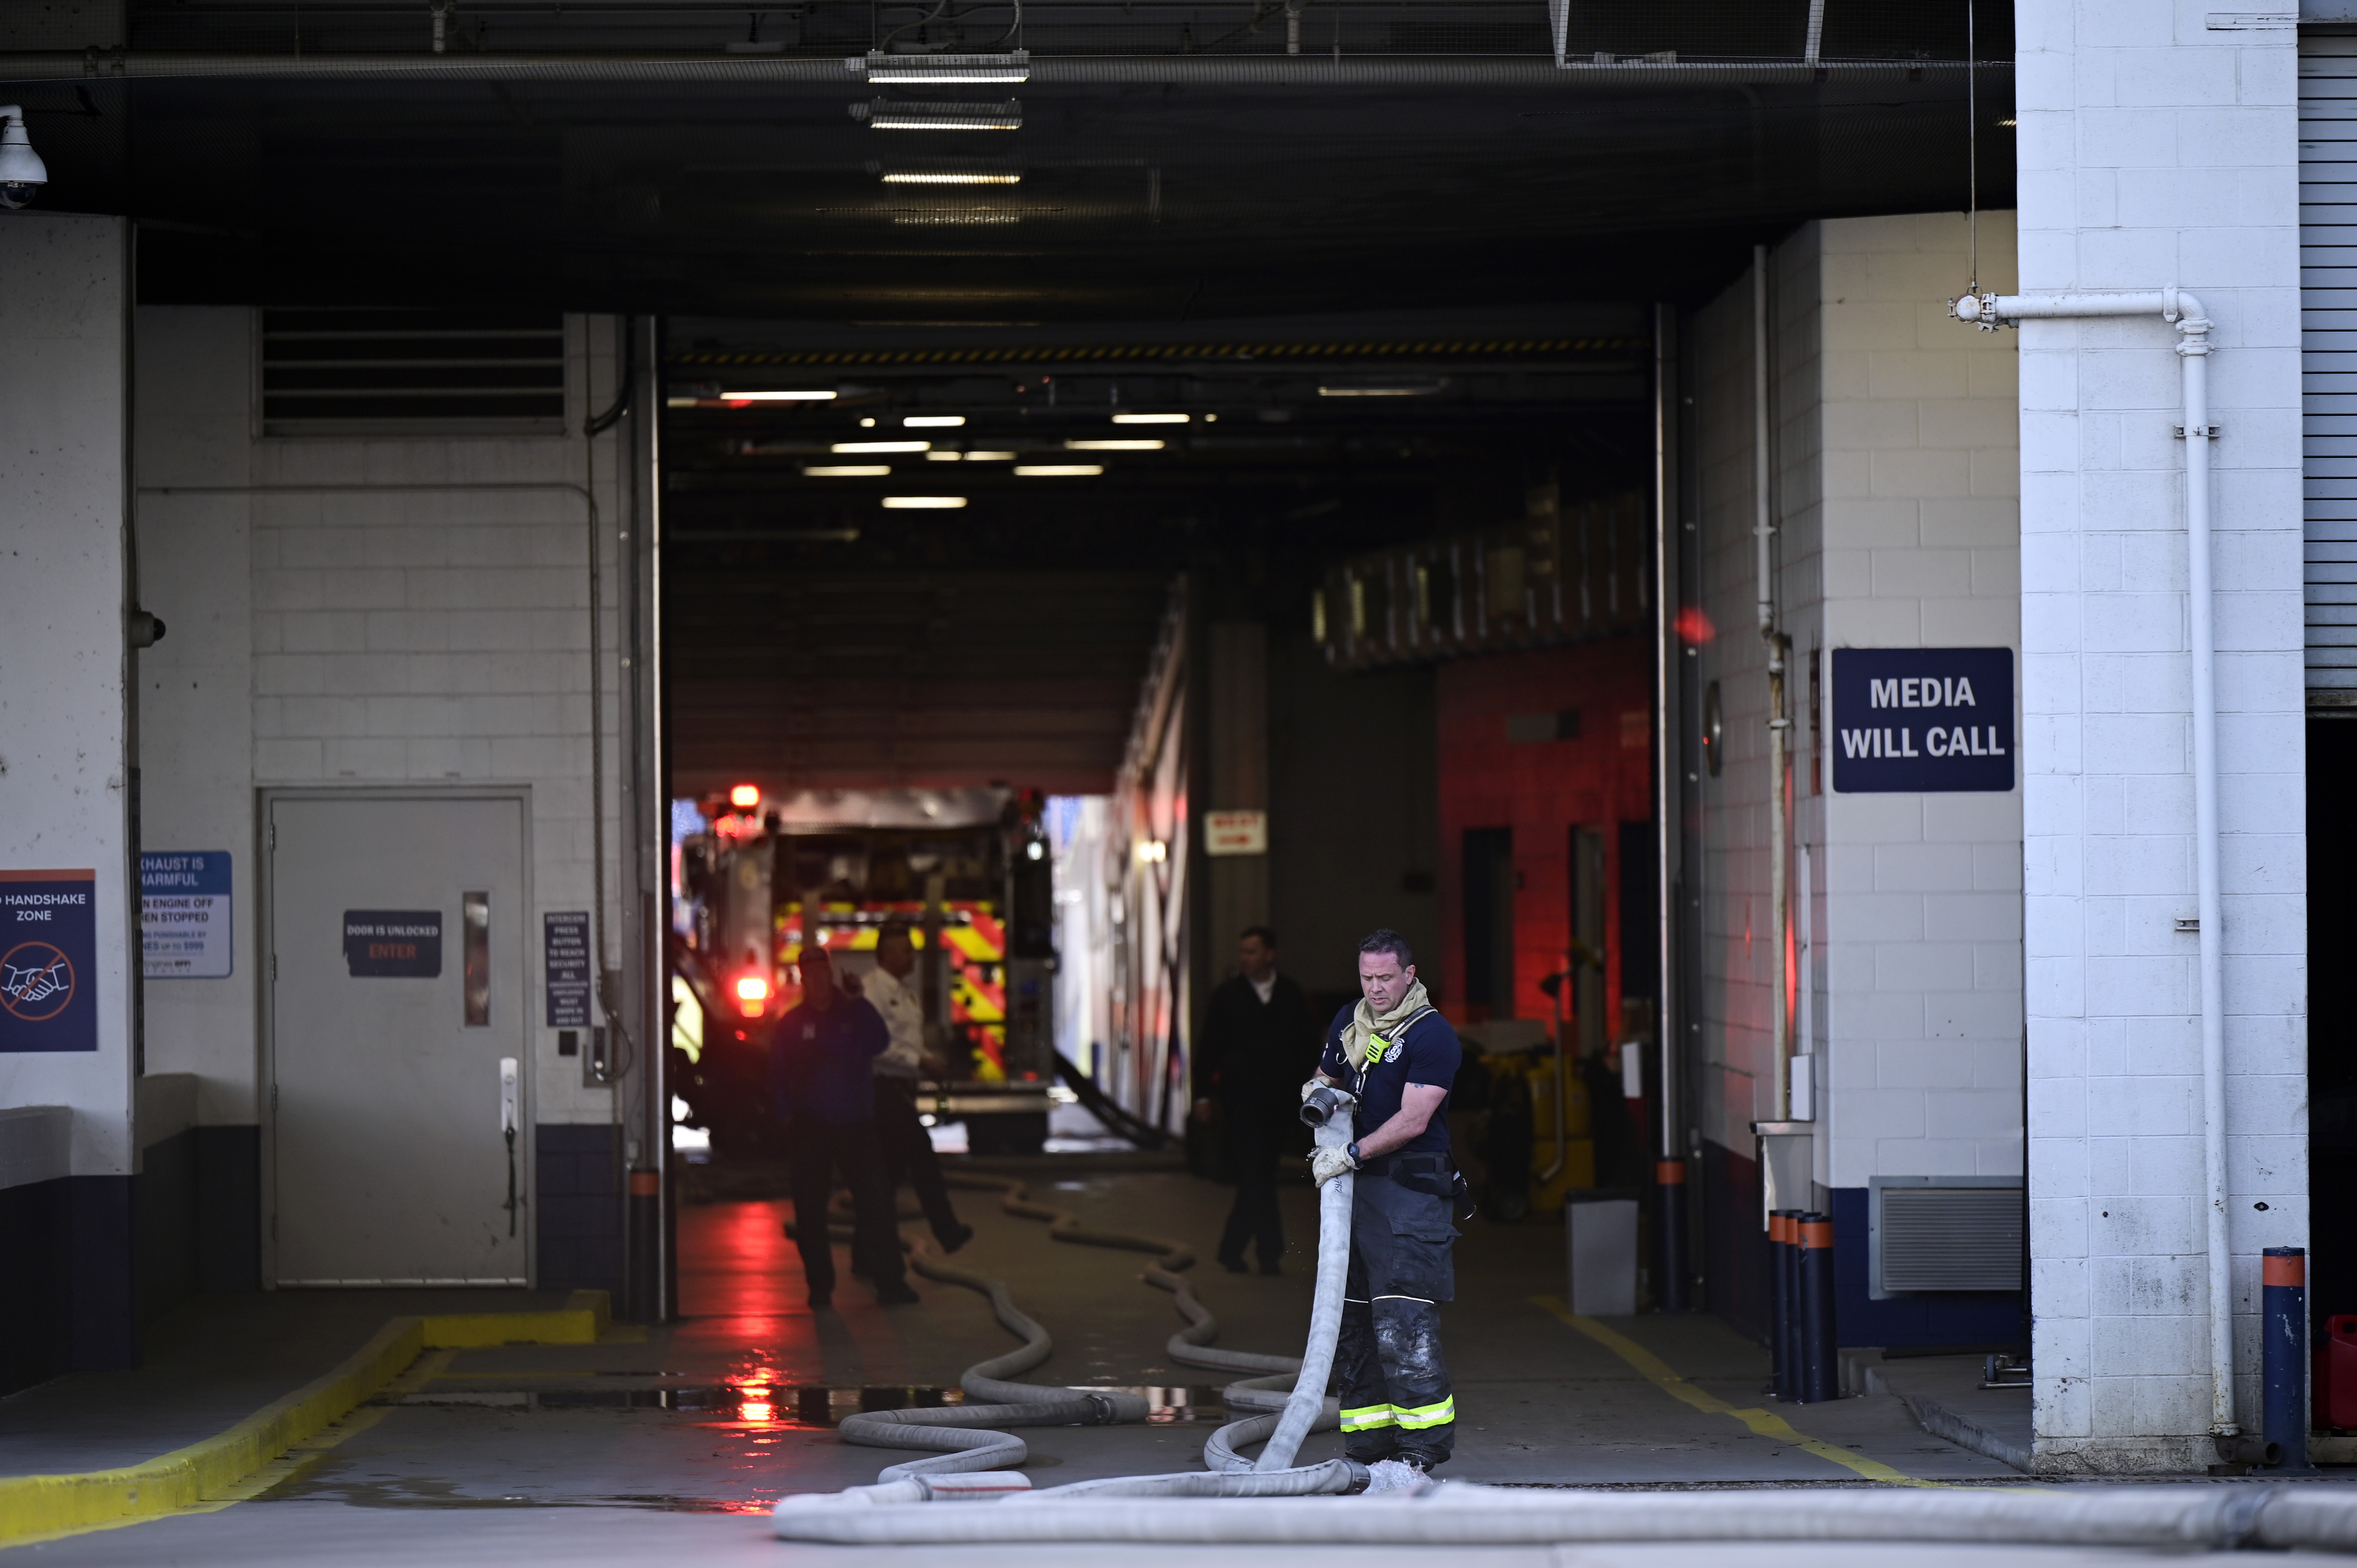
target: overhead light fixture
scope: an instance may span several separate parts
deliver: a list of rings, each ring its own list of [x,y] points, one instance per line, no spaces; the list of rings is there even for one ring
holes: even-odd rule
[[[963,426],[966,422],[965,416],[950,414],[913,414],[904,416],[901,422],[905,427],[952,427]]]
[[[30,145],[22,108],[16,105],[0,106],[0,208],[18,209],[29,203],[47,182],[46,166]]]
[[[1008,186],[1021,184],[1022,176],[1018,173],[981,171],[905,171],[886,172],[881,176],[882,183],[908,185]]]
[[[852,116],[864,120],[870,129],[901,131],[1017,131],[1023,126],[1023,107],[1019,100],[996,102],[896,102],[878,98],[869,102],[849,105]]]
[[[872,417],[862,417],[858,422],[860,428],[873,428],[877,422]]]
[[[1116,424],[1177,424],[1189,423],[1192,416],[1184,413],[1115,413],[1111,417],[1111,422]]]
[[[833,443],[828,450],[836,454],[917,453],[930,450],[931,443],[925,441],[860,441]]]
[[[963,460],[970,462],[1000,461],[1013,461],[1018,455],[1011,451],[989,450],[970,450],[963,455]]]
[[[965,508],[968,503],[967,498],[961,496],[895,496],[883,498],[881,504],[886,510],[952,510]]]
[[[964,455],[960,452],[949,450],[933,450],[925,454],[927,460],[936,462],[954,462],[963,460]]]
[[[976,209],[905,209],[893,214],[893,221],[896,225],[917,226],[966,226],[1017,225],[1022,221],[1022,215],[1018,212]]]
[[[814,465],[802,467],[802,472],[804,477],[820,478],[869,478],[888,476],[894,471],[889,465]]]
[[[1099,477],[1105,471],[1101,465],[1076,464],[1072,465],[1018,465],[1011,471],[1017,477]]]
[[[856,57],[845,63],[852,69],[865,68],[866,81],[878,84],[1009,83],[1027,81],[1029,71],[1028,49],[995,54],[889,55],[872,49],[862,61]]]
[[[730,390],[720,394],[720,401],[730,404],[770,402],[821,402],[835,400],[839,394],[834,390],[765,390],[750,391]]]
[[[1068,450],[1082,451],[1157,451],[1166,449],[1167,444],[1163,439],[1150,438],[1116,439],[1069,439],[1063,444]]]
[[[1431,395],[1447,388],[1449,383],[1447,377],[1380,381],[1376,381],[1321,383],[1318,390],[1320,397],[1404,397]]]

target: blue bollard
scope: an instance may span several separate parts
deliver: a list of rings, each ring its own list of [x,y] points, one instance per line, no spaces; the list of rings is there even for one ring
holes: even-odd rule
[[[1835,1227],[1829,1215],[1812,1211],[1798,1217],[1796,1255],[1799,1264],[1799,1312],[1801,1348],[1800,1399],[1804,1402],[1821,1402],[1840,1398],[1834,1260]]]
[[[2309,1469],[2307,1389],[2309,1369],[2304,1248],[2269,1247],[2263,1253],[2263,1324],[2264,1439],[2281,1447],[2283,1469]]]
[[[1798,1316],[1795,1219],[1793,1210],[1777,1208],[1769,1215],[1769,1234],[1774,1305],[1771,1324],[1771,1392],[1780,1401],[1798,1400],[1799,1382],[1796,1349]]]

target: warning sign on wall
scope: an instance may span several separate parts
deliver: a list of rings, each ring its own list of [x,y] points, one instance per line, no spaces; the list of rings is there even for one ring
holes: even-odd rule
[[[141,853],[143,964],[145,978],[222,978],[231,975],[231,860],[227,851]]]
[[[0,870],[0,1053],[91,1051],[97,1050],[94,874],[93,870]]]

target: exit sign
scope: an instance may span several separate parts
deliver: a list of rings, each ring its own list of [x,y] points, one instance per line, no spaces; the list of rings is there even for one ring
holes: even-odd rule
[[[1211,856],[1265,854],[1267,850],[1267,822],[1265,810],[1235,810],[1207,812],[1204,819],[1204,852]]]

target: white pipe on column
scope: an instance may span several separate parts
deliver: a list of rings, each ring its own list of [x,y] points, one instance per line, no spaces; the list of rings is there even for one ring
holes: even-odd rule
[[[1784,703],[1785,640],[1776,628],[1771,544],[1775,532],[1771,498],[1769,249],[1764,245],[1754,245],[1754,425],[1755,559],[1758,624],[1768,656],[1770,792],[1769,858],[1773,975],[1771,1004],[1771,1119],[1781,1122],[1788,1117],[1792,1044],[1786,965],[1789,922],[1787,720]]]
[[[2212,1435],[2236,1437],[2230,1240],[2228,1232],[2222,977],[2222,918],[2220,894],[2215,671],[2209,440],[2218,433],[2208,420],[2206,376],[2211,322],[2193,294],[2172,288],[2129,293],[1962,296],[1952,304],[1956,317],[1989,328],[2023,320],[2158,315],[2178,328],[2186,461],[2185,506],[2188,550],[2199,961]]]

